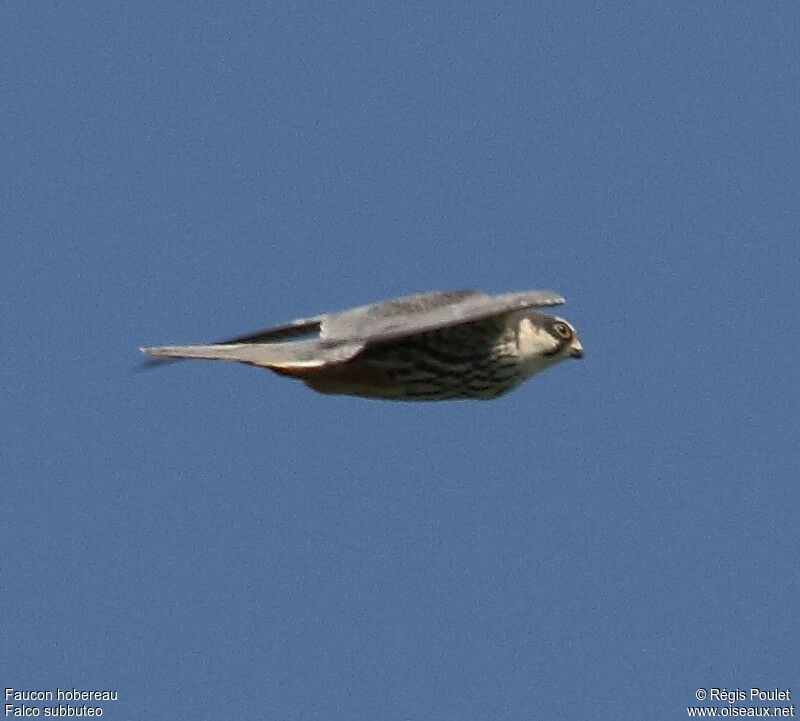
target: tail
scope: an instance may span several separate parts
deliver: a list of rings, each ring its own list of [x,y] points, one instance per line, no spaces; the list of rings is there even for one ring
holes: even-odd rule
[[[189,358],[234,361],[268,368],[289,370],[307,368],[312,369],[349,360],[363,350],[363,344],[359,342],[309,340],[278,343],[248,343],[172,346],[154,346],[140,348],[141,352],[153,358]]]

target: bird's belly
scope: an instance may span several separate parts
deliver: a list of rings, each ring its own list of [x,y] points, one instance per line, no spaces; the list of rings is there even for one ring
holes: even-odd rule
[[[498,355],[484,352],[471,355],[457,356],[449,355],[430,345],[407,343],[369,349],[363,356],[365,361],[375,365],[389,381],[381,385],[379,397],[407,400],[489,399],[509,391],[522,380],[517,359],[510,355]]]
[[[433,331],[400,341],[371,346],[350,361],[314,368],[273,370],[302,379],[308,386],[322,393],[355,395],[364,397],[403,400],[489,399],[504,394],[519,384],[528,374],[522,366],[517,353],[515,333],[493,322],[483,321],[464,326]]]

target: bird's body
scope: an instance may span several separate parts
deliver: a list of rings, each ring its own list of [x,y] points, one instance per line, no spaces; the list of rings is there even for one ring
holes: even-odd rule
[[[567,357],[582,357],[582,347],[573,328],[564,320],[531,309],[564,302],[562,297],[548,291],[529,291],[491,297],[479,291],[448,291],[417,294],[335,313],[320,315],[211,345],[147,347],[141,350],[150,356],[178,358],[205,358],[237,361],[271,369],[279,374],[298,378],[317,391],[398,400],[489,399],[505,393],[535,373]],[[318,332],[318,338],[307,340],[284,340]]]

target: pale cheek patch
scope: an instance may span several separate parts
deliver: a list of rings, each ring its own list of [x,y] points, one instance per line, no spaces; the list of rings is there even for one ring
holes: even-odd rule
[[[518,328],[519,348],[523,358],[529,358],[541,356],[543,354],[551,352],[556,349],[558,345],[554,338],[544,330],[536,326],[530,318],[524,318],[520,320]]]

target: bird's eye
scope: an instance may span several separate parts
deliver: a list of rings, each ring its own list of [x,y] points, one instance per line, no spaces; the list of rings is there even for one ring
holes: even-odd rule
[[[571,328],[567,324],[558,322],[554,325],[554,329],[559,336],[566,340],[570,340],[573,334]]]

